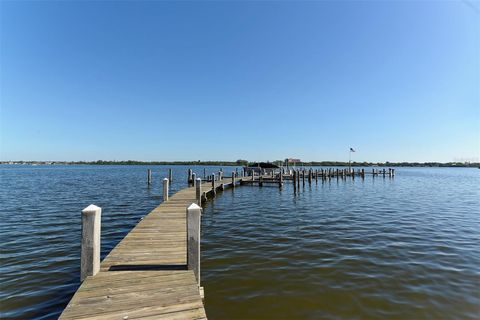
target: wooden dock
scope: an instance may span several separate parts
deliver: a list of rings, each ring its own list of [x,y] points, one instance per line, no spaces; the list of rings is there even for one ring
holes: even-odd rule
[[[189,270],[187,266],[187,207],[194,203],[198,203],[196,187],[188,187],[178,192],[145,216],[110,253],[101,263],[99,272],[95,275],[87,276],[61,315],[59,319],[190,319],[207,319],[203,303],[203,288],[200,287],[193,270]],[[235,178],[232,184],[232,176],[215,182],[214,188],[211,182],[201,183],[201,196],[204,201],[207,196],[213,196],[217,191],[234,186],[233,184],[250,178]],[[150,172],[148,178],[151,182]]]
[[[81,278],[83,282],[61,315],[60,319],[199,319],[207,319],[203,301],[203,289],[200,284],[200,224],[201,208],[197,205],[216,195],[217,191],[241,185],[252,185],[277,184],[281,189],[285,181],[291,181],[295,192],[302,184],[328,180],[333,178],[342,179],[359,177],[364,178],[366,173],[363,169],[356,172],[352,169],[288,170],[281,169],[276,172],[256,174],[252,171],[251,176],[246,177],[244,172],[234,171],[230,177],[223,177],[223,171],[219,171],[216,175],[204,176],[204,181],[189,169],[188,182],[192,185],[169,197],[168,190],[172,175],[170,170],[169,178],[164,178],[164,202],[142,219],[108,255],[100,264],[100,221],[101,209],[92,205],[82,211],[82,259]],[[372,169],[371,176],[381,175],[386,176],[388,172]],[[151,170],[147,171],[147,183],[151,184],[152,179]],[[389,169],[388,176],[393,178],[395,169]]]

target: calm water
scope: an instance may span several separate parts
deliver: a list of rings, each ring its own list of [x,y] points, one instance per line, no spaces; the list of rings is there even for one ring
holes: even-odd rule
[[[338,181],[308,185],[295,194],[289,183],[280,191],[277,187],[266,186],[262,188],[246,186],[226,191],[213,202],[207,202],[202,224],[202,284],[205,288],[207,313],[210,319],[426,319],[477,319],[480,309],[480,169],[420,169],[398,168],[395,179],[372,178]],[[168,167],[153,167],[154,183],[150,189],[146,185],[146,167],[105,166],[27,167],[0,166],[1,254],[1,318],[57,318],[77,287],[79,279],[80,210],[92,202],[102,207],[102,250],[104,255],[146,214],[162,200],[161,178],[166,177]],[[175,169],[173,191],[185,187],[187,167],[171,167]],[[219,167],[207,167],[207,173],[217,171]],[[194,170],[203,175],[203,166]]]

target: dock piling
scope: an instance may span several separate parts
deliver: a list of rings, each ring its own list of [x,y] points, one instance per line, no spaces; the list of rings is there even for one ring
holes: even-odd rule
[[[80,280],[83,281],[88,276],[94,276],[100,271],[100,256],[101,222],[101,208],[92,204],[82,210],[82,231],[81,254],[81,271]]]
[[[147,169],[147,184],[150,185],[152,184],[152,174],[151,169]]]
[[[235,180],[236,172],[234,171],[232,171],[232,188],[235,188]]]
[[[173,174],[172,169],[169,169],[169,177],[168,178],[170,182],[173,182]]]
[[[211,178],[212,177],[211,181],[212,183],[212,194],[214,198],[216,194],[215,183],[215,174],[212,174]]]
[[[169,182],[168,178],[164,178],[163,181],[163,199],[164,201],[168,201],[169,195]]]
[[[193,175],[192,169],[188,169],[188,176],[187,181],[188,179],[187,183],[190,183],[188,184],[192,183],[192,173]]]
[[[202,182],[201,178],[197,178],[196,181],[196,195],[197,203],[200,207],[202,203],[202,195],[203,195],[201,186]]]
[[[188,269],[193,271],[195,275],[198,284],[200,287],[200,232],[201,212],[201,208],[197,204],[193,203],[187,208],[187,261]]]

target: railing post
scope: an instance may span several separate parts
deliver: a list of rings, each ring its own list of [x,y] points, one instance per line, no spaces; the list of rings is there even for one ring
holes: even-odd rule
[[[80,280],[83,281],[88,276],[94,276],[99,272],[100,266],[100,238],[101,232],[101,208],[92,204],[82,210],[82,231],[81,254],[81,271]]]
[[[193,271],[195,275],[198,284],[200,287],[200,236],[201,214],[201,208],[197,204],[193,203],[187,208],[187,261],[188,269]]]
[[[192,179],[193,187],[196,187],[196,173],[192,173]]]
[[[164,178],[163,181],[163,199],[164,201],[168,201],[169,195],[169,182],[168,178]]]
[[[201,178],[197,178],[196,181],[196,197],[198,205],[201,206],[202,202],[202,193],[201,186],[202,182]]]

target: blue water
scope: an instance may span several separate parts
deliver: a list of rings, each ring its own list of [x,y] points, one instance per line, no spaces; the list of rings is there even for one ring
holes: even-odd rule
[[[477,319],[480,309],[480,170],[461,168],[398,168],[394,179],[368,176],[364,179],[319,181],[301,188],[295,193],[288,181],[282,190],[274,186],[243,186],[225,192],[206,204],[202,224],[202,280],[206,295],[205,306],[210,319],[455,319]],[[0,166],[0,250],[0,309],[2,319],[57,318],[79,285],[80,211],[92,202],[102,208],[102,256],[106,255],[140,219],[162,201],[161,179],[167,176],[168,166]],[[173,192],[186,186],[187,166],[171,166],[174,170]],[[146,183],[146,168],[153,169],[153,185],[149,188]],[[219,167],[207,167],[207,174],[218,171]],[[204,167],[192,167],[202,177]],[[223,167],[229,173],[232,168]]]

